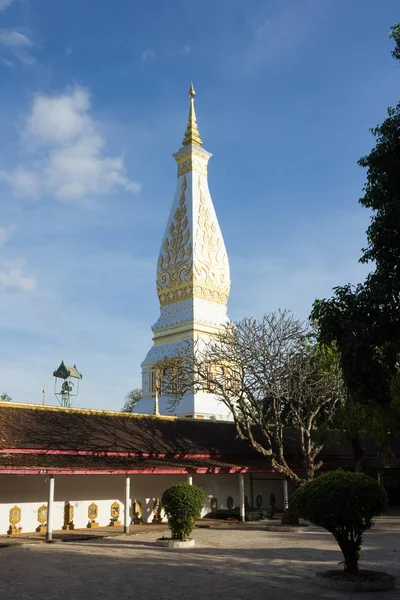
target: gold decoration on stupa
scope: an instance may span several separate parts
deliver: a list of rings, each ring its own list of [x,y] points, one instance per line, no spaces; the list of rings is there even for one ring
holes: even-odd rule
[[[192,83],[191,81],[189,92],[190,103],[188,123],[183,141],[183,147],[191,144],[201,146],[202,144],[196,120],[196,117],[194,105],[194,99],[196,94]]]
[[[158,267],[157,285],[158,293],[161,304],[165,304],[185,297],[189,297],[192,287],[190,284],[192,279],[192,246],[190,240],[190,234],[185,200],[186,178],[184,177],[182,184],[179,206],[175,212],[174,219],[169,228],[169,236],[165,240],[162,251],[159,256]]]

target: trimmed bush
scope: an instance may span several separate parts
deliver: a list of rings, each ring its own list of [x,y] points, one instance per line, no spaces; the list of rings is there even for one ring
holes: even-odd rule
[[[345,571],[349,574],[357,574],[363,533],[372,527],[374,517],[382,514],[387,508],[387,495],[383,487],[374,479],[361,473],[335,471],[319,476],[313,480],[304,484],[294,492],[290,504],[291,510],[298,516],[326,529],[333,534],[343,554]]]
[[[184,482],[173,485],[163,493],[162,500],[162,504],[168,519],[168,524],[172,534],[172,539],[183,540],[187,539],[194,528],[196,521],[200,515],[205,503],[205,495],[202,489],[196,486]]]

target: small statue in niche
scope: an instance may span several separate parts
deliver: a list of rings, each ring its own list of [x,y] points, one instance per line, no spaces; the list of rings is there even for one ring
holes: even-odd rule
[[[117,526],[121,526],[121,523],[119,519],[120,517],[120,507],[119,503],[116,501],[111,505],[110,513],[111,517],[110,520],[110,526],[117,527]]]
[[[140,501],[136,500],[135,500],[133,504],[133,522],[135,525],[142,524],[142,507]]]
[[[95,528],[99,527],[99,523],[95,521],[98,517],[98,508],[97,504],[93,503],[89,505],[88,510],[88,517],[89,521],[87,525],[88,528]]]
[[[43,504],[43,505],[39,507],[37,514],[37,518],[39,522],[39,526],[35,530],[40,533],[45,533],[46,531],[47,515],[47,506]]]
[[[21,509],[17,506],[15,505],[10,511],[9,516],[9,520],[10,524],[8,529],[7,534],[10,535],[20,534],[23,528],[19,526],[22,516],[22,512]]]
[[[162,507],[161,500],[158,498],[154,500],[153,505],[153,512],[154,516],[152,522],[156,524],[160,524],[162,523],[162,519],[161,515]]]
[[[62,527],[63,530],[74,530],[74,525],[73,521],[74,517],[74,508],[72,504],[71,503],[67,503],[64,508],[64,524]]]

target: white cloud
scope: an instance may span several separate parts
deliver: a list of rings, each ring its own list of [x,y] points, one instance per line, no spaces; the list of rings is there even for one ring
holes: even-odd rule
[[[186,55],[191,53],[191,47],[189,45],[185,45],[180,49],[178,50],[178,54],[181,54]]]
[[[16,47],[20,48],[23,47],[31,47],[33,44],[32,40],[24,34],[16,30],[4,29],[0,29],[0,44],[11,47],[15,48]]]
[[[3,11],[4,11],[15,1],[13,0],[0,0],[0,12]]]
[[[35,278],[24,273],[24,261],[18,260],[12,261],[5,261],[0,264],[0,284],[11,290],[26,292],[33,291],[36,287],[36,282]]]
[[[112,157],[106,154],[106,142],[99,123],[94,120],[90,114],[90,95],[85,88],[76,87],[59,96],[38,95],[34,100],[23,134],[23,142],[29,153],[28,166],[20,166],[9,172],[0,172],[0,180],[6,181],[16,194],[34,197],[49,195],[63,201],[80,202],[90,202],[92,197],[107,194],[121,188],[136,193],[142,188],[139,183],[128,178],[122,156]]]
[[[73,141],[77,138],[86,134],[94,129],[94,124],[88,113],[90,106],[90,99],[87,90],[81,88],[77,88],[61,96],[38,96],[34,99],[31,112],[28,117],[25,130],[25,135],[35,143],[40,142],[48,144],[67,144]]]
[[[150,61],[154,59],[155,57],[155,53],[153,49],[149,48],[148,48],[141,53],[141,61],[145,63]]]
[[[280,66],[295,57],[301,48],[312,40],[316,33],[320,31],[324,23],[329,16],[332,4],[331,0],[322,1],[318,0],[283,0],[275,4],[264,3],[260,12],[248,21],[250,37],[246,47],[235,47],[231,55],[231,59],[236,73],[251,75],[262,68]]]
[[[0,57],[0,62],[5,66],[12,68],[15,66],[13,62],[6,58],[2,57]]]
[[[29,36],[22,32],[14,29],[0,29],[0,44],[3,48],[3,50],[9,52],[14,57],[24,64],[30,66],[36,62],[35,59],[28,50],[30,48],[34,45],[33,42]],[[2,58],[2,62],[8,66],[12,66],[12,62],[6,58]]]

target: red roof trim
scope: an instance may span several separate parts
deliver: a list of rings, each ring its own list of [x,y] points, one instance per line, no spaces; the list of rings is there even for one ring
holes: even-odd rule
[[[246,467],[236,468],[194,468],[188,467],[187,469],[181,468],[168,468],[164,469],[160,468],[140,470],[141,469],[117,469],[113,470],[107,469],[95,469],[91,470],[87,469],[75,469],[77,470],[57,468],[41,469],[36,468],[30,469],[0,469],[0,474],[15,475],[71,475],[139,475],[184,474],[236,474],[254,472],[273,472],[273,469],[266,470],[260,469],[250,469]]]
[[[180,459],[186,458],[191,459],[200,459],[223,458],[231,455],[217,454],[193,454],[171,453],[157,453],[135,452],[102,451],[80,450],[63,450],[29,449],[10,448],[12,449],[0,449],[0,454],[25,454],[48,455],[59,455],[82,456],[110,457],[114,456],[121,457],[161,458]],[[236,455],[235,453],[234,457],[247,457],[247,455]]]
[[[49,455],[93,456],[100,457],[131,457],[154,458],[166,458],[181,459],[185,458],[192,459],[214,459],[231,457],[236,458],[255,458],[253,454],[227,454],[215,453],[193,454],[171,453],[157,453],[135,452],[105,451],[79,450],[66,450],[19,448],[1,448],[0,454],[26,454]],[[321,453],[320,458],[325,461],[334,460],[345,460],[352,459],[353,455],[335,455],[331,456]],[[383,458],[373,454],[365,455],[364,458]],[[292,457],[298,461],[301,457]],[[397,453],[394,458],[400,457]],[[261,454],[258,458],[262,458]]]

